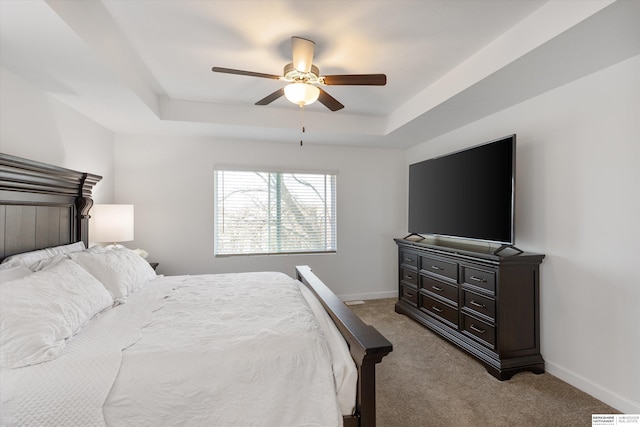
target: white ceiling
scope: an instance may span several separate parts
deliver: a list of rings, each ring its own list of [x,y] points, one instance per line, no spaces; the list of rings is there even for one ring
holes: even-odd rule
[[[282,98],[265,107],[253,104],[284,85],[281,81],[210,72],[212,65],[280,75],[285,64],[291,61],[290,36],[301,36],[316,41],[314,62],[323,74],[386,73],[387,86],[329,86],[324,89],[346,106],[342,111],[330,112],[319,102],[304,108],[305,143],[404,148],[415,145],[560,85],[639,53],[637,21],[640,16],[640,2],[635,0],[422,0],[269,0],[164,0],[93,0],[0,0],[0,65],[116,133],[189,135],[296,143],[301,137],[299,107]]]

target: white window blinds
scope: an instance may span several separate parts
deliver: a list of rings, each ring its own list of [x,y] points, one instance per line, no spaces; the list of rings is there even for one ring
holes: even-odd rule
[[[215,170],[214,182],[215,194],[214,218],[215,228],[215,255],[268,254],[336,252],[336,175],[330,174]]]

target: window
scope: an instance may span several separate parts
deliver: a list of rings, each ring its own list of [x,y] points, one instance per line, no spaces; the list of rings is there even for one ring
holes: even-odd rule
[[[250,171],[215,170],[214,181],[214,229],[215,255],[273,254],[336,252],[336,174],[264,172]]]

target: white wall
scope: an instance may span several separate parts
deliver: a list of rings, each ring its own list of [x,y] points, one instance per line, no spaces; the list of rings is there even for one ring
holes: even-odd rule
[[[103,180],[96,185],[93,192],[94,200],[99,203],[112,202],[114,189],[113,182],[114,136],[111,132],[34,87],[18,76],[0,66],[0,152],[75,170],[97,174],[103,176]]]
[[[516,218],[516,244],[520,249],[547,254],[541,269],[541,327],[542,351],[548,371],[626,413],[640,413],[640,276],[637,271],[640,260],[640,78],[640,57],[635,57],[408,150],[407,164],[517,132]]]
[[[273,270],[293,274],[295,265],[308,264],[340,296],[346,299],[393,297],[397,295],[397,258],[394,238],[402,234],[406,220],[406,206],[404,192],[406,186],[404,150],[323,147],[310,144],[300,147],[294,140],[289,144],[147,137],[117,135],[116,140],[116,203],[135,203],[135,241],[127,246],[143,248],[150,253],[149,259],[160,263],[159,272],[166,274],[186,274]],[[317,255],[247,256],[214,258],[213,253],[213,165],[218,165],[292,169],[317,171],[322,170],[337,171],[337,253]]]

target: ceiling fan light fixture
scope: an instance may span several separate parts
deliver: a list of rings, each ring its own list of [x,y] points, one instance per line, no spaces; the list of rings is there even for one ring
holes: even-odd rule
[[[255,105],[267,105],[280,98],[284,95],[289,101],[302,107],[311,104],[317,100],[331,111],[337,111],[345,107],[342,104],[325,91],[317,86],[350,85],[381,86],[386,85],[386,74],[356,74],[334,75],[321,75],[318,67],[313,64],[313,55],[315,47],[314,41],[295,36],[291,38],[292,50],[292,62],[285,65],[282,76],[277,75],[220,67],[212,67],[213,72],[233,74],[278,80],[290,83],[283,88],[279,89],[256,102]]]
[[[317,100],[320,92],[318,87],[307,83],[293,83],[289,84],[284,88],[285,96],[289,101],[302,107],[303,106],[311,104]]]

